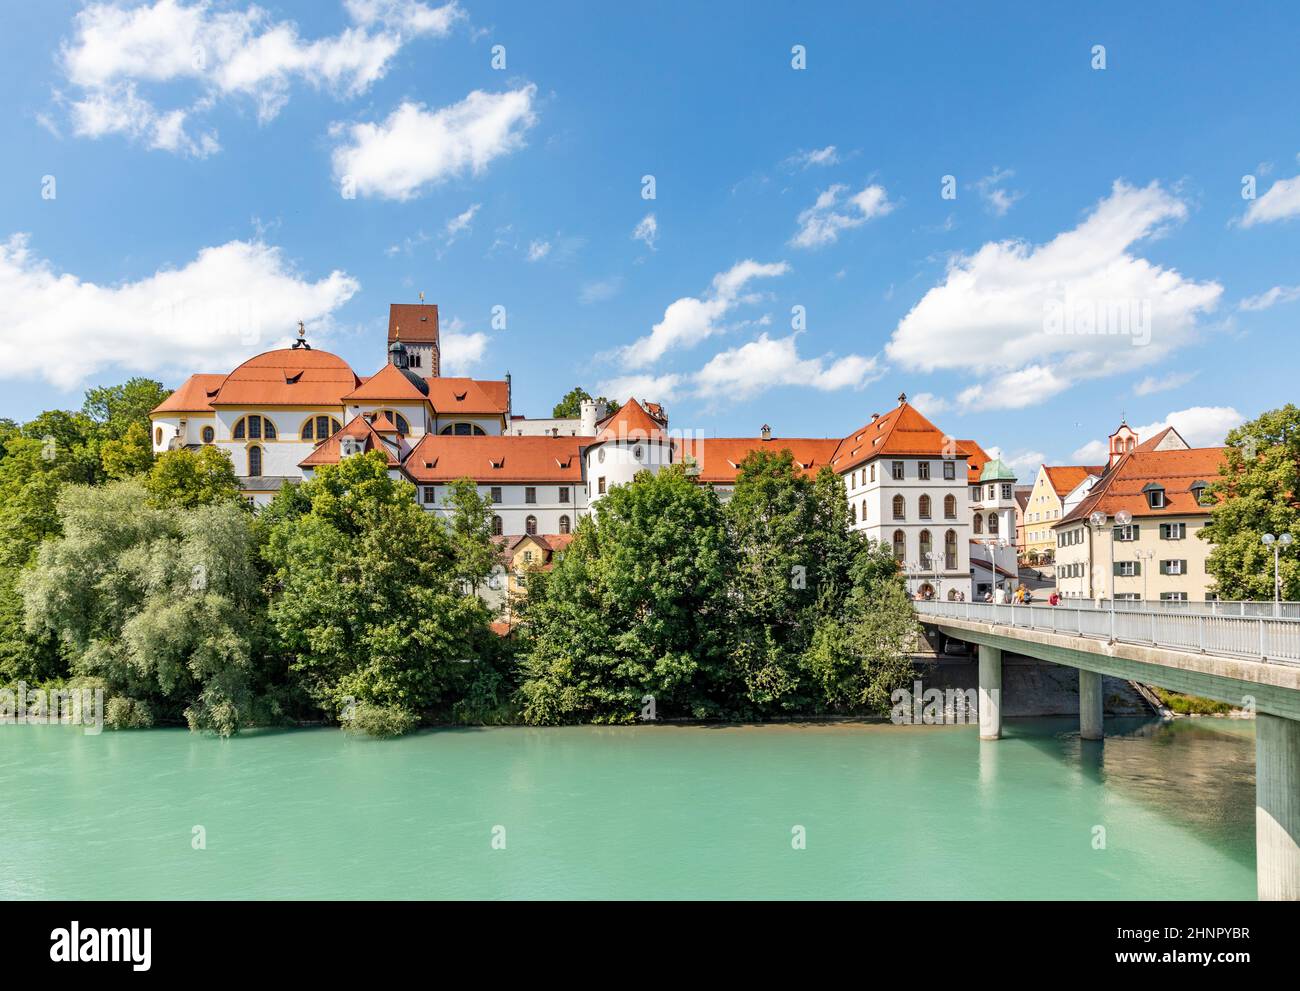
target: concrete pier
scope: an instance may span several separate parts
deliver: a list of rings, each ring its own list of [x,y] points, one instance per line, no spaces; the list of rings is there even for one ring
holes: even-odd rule
[[[1079,671],[1079,693],[1080,735],[1083,740],[1102,740],[1104,736],[1103,723],[1103,707],[1102,676],[1095,672],[1081,669]]]
[[[981,740],[999,740],[1001,735],[1001,694],[1002,672],[1002,652],[1000,648],[979,645],[979,685],[978,698]]]
[[[1258,712],[1256,726],[1256,825],[1257,891],[1259,900],[1300,900],[1300,721]]]

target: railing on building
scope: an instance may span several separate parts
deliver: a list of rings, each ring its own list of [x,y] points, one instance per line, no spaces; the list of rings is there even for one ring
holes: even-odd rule
[[[1217,655],[1240,657],[1283,664],[1300,664],[1300,619],[1296,618],[1132,608],[1098,609],[1095,603],[1029,604],[997,604],[924,600],[915,604],[920,617],[952,618],[1000,624],[1022,628]],[[1125,605],[1151,605],[1131,602]]]

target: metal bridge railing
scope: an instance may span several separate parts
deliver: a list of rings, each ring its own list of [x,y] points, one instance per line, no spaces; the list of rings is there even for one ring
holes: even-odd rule
[[[1169,610],[1099,609],[1092,603],[1086,606],[1005,604],[941,601],[916,602],[918,616],[963,619],[1079,636],[1287,664],[1300,664],[1300,619],[1204,613],[1183,613]]]

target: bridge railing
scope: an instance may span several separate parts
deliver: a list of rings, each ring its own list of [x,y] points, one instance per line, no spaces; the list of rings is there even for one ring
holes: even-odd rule
[[[1231,600],[1183,601],[1152,599],[1137,600],[1116,599],[1114,603],[1114,610],[1130,612],[1166,612],[1187,614],[1200,613],[1219,615],[1300,619],[1300,602],[1292,601],[1275,602],[1260,600]],[[1111,610],[1111,603],[1109,599],[1071,598],[1063,600],[1062,604],[1073,608]],[[1051,591],[1037,590],[1040,605],[1043,597]]]
[[[1100,610],[1094,606],[1002,604],[942,601],[916,602],[918,616],[962,619],[1210,654],[1241,657],[1275,663],[1300,664],[1300,619],[1197,613],[1189,614],[1157,610]]]

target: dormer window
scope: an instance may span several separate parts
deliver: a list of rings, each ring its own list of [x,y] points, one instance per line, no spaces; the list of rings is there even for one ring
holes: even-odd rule
[[[1190,485],[1190,491],[1195,501],[1199,505],[1204,505],[1213,500],[1207,495],[1208,486],[1206,482],[1199,480]]]
[[[1154,509],[1162,509],[1166,507],[1165,489],[1153,483],[1144,487],[1143,493],[1146,497],[1149,508]]]

